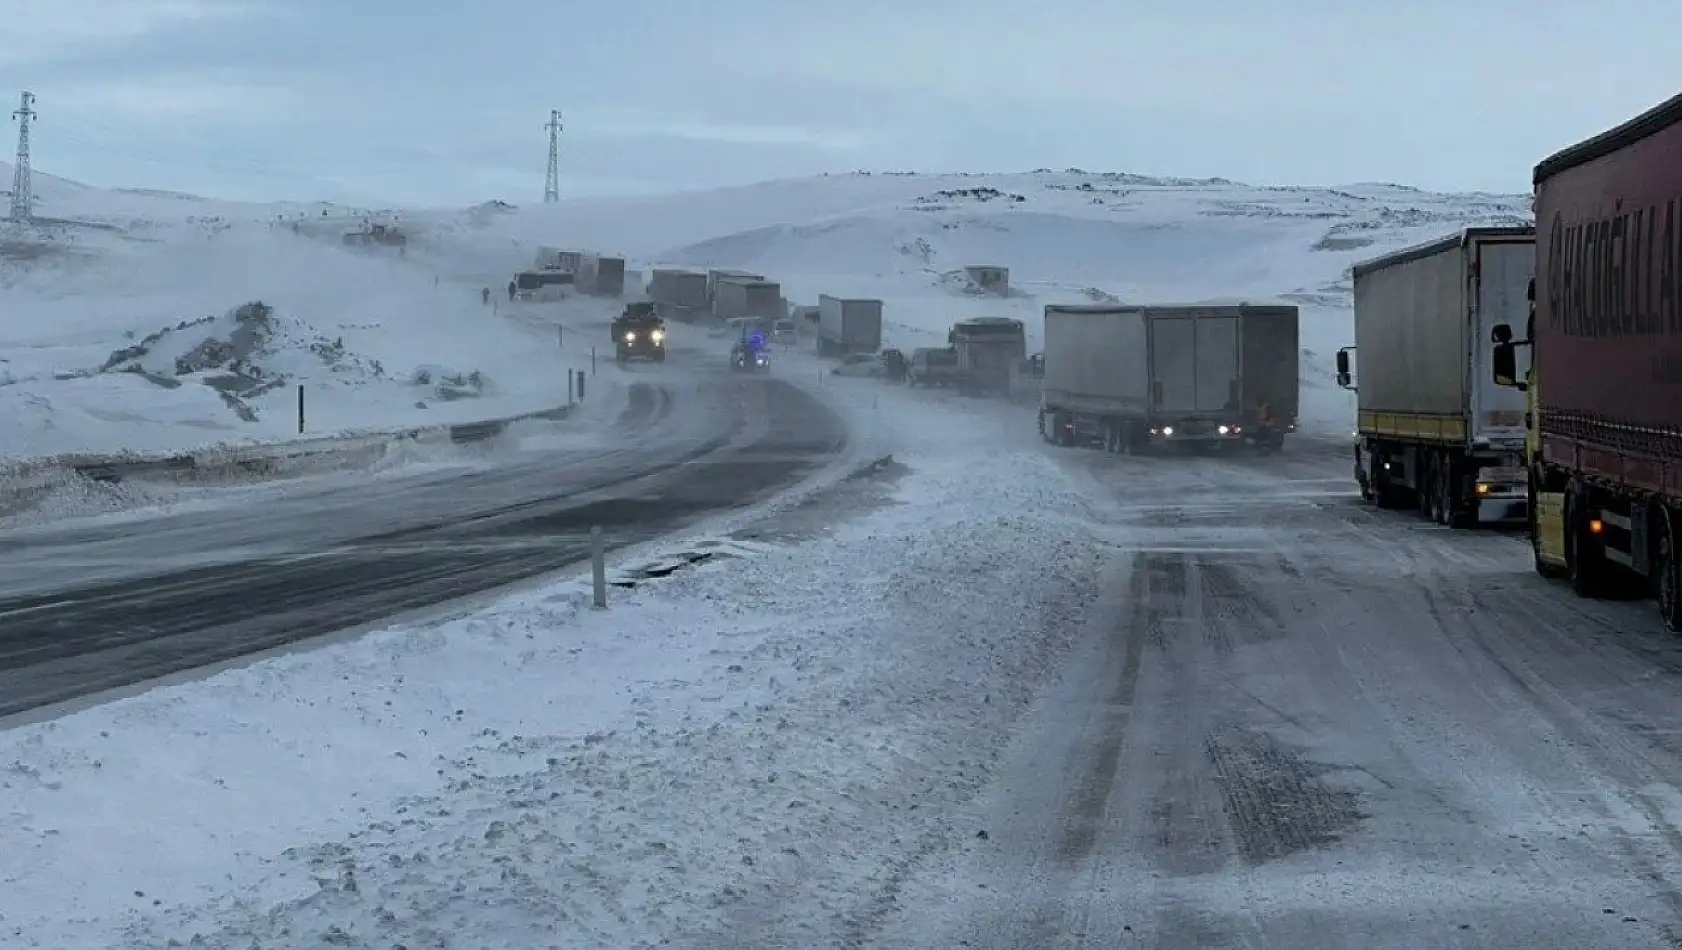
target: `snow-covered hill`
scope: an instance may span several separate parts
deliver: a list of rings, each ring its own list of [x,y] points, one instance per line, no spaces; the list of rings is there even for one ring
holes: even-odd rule
[[[1049,303],[1115,298],[1137,301],[1286,298],[1302,304],[1306,424],[1330,430],[1348,429],[1353,406],[1329,381],[1330,351],[1350,341],[1348,266],[1357,260],[1473,224],[1528,221],[1528,196],[1436,195],[1396,185],[1282,188],[1073,171],[991,175],[860,174],[827,176],[657,197],[402,212],[313,204],[235,204],[167,193],[99,189],[37,174],[37,215],[54,222],[37,234],[0,234],[0,450],[6,456],[174,447],[284,437],[295,427],[293,385],[307,386],[312,435],[339,428],[423,424],[541,407],[565,392],[561,356],[530,322],[492,314],[478,299],[480,287],[498,287],[543,244],[625,254],[640,268],[655,264],[742,267],[768,274],[798,303],[824,292],[886,298],[890,346],[940,340],[951,321],[976,314],[1025,318],[1037,343],[1040,308]],[[397,221],[412,237],[406,257],[347,250],[340,235],[368,220]],[[1008,300],[959,293],[949,275],[968,263],[1009,266],[1014,293]],[[234,309],[255,300],[274,308],[273,332],[233,354]],[[184,362],[121,352],[174,327],[145,346],[201,358]]]

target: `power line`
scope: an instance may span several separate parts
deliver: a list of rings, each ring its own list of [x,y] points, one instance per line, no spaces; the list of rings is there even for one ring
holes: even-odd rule
[[[10,219],[16,223],[28,223],[33,220],[32,207],[32,178],[30,158],[30,124],[36,113],[32,107],[35,97],[30,91],[22,91],[20,98],[20,106],[13,114],[13,119],[19,122],[19,130],[10,213]]]
[[[550,122],[544,127],[549,131],[549,147],[544,202],[546,204],[559,202],[559,136],[562,129],[562,114],[560,110],[551,110]]]

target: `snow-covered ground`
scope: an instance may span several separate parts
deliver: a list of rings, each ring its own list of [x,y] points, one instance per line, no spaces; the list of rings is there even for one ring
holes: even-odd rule
[[[1236,534],[1164,520],[1140,529],[1117,517],[1115,490],[1044,449],[1024,408],[821,376],[815,360],[779,359],[778,373],[809,380],[850,416],[860,457],[891,453],[905,466],[707,527],[726,555],[614,596],[603,614],[571,580],[450,619],[420,622],[243,666],[0,734],[0,944],[22,948],[407,946],[855,946],[892,915],[903,881],[921,861],[986,837],[969,819],[1020,719],[1078,642],[1103,638],[1102,582],[1140,545],[1271,546],[1256,527]],[[458,296],[525,260],[539,243],[623,252],[640,263],[752,267],[782,281],[797,302],[824,292],[881,296],[889,303],[889,345],[915,345],[969,314],[1018,314],[1037,338],[1041,305],[1062,300],[1284,297],[1302,302],[1310,423],[1346,433],[1351,409],[1327,384],[1330,350],[1348,341],[1348,263],[1470,223],[1508,221],[1524,214],[1524,199],[1430,195],[1389,186],[1317,191],[1050,172],[1015,176],[840,176],[654,199],[406,215],[416,241],[401,264],[344,252],[332,226],[270,229],[262,212],[190,249],[286,247],[344,273],[401,275],[418,301],[453,285]],[[405,352],[459,367],[533,330],[533,321],[489,319],[470,293],[457,309],[425,309]],[[1008,265],[1021,296],[988,300],[957,293],[947,274],[970,262]],[[211,314],[256,298],[318,330],[327,313],[239,286]],[[48,372],[0,389],[0,400],[73,392]],[[1137,475],[1163,487],[1218,481],[1167,462]],[[154,220],[184,200],[130,195],[130,220]],[[1328,462],[1303,511],[1343,488],[1346,466]],[[106,196],[66,189],[62,213],[80,217]],[[30,306],[44,298],[39,272],[8,271]],[[86,267],[96,274],[134,250],[125,236]],[[1282,490],[1253,473],[1232,481],[1246,492]],[[389,363],[385,344],[349,344],[345,350]],[[1521,544],[1491,560],[1522,571]],[[137,331],[173,324],[157,310]],[[405,340],[395,321],[380,339]]]
[[[544,244],[624,254],[642,271],[652,264],[748,267],[781,281],[791,300],[811,303],[819,292],[880,297],[888,301],[888,344],[903,347],[940,339],[951,321],[974,315],[1017,315],[1037,338],[1043,304],[1116,298],[1133,301],[1284,297],[1302,305],[1306,427],[1345,432],[1353,412],[1350,397],[1330,385],[1330,352],[1350,341],[1348,264],[1468,224],[1524,220],[1527,197],[1431,194],[1393,185],[1279,188],[1069,171],[1006,175],[837,175],[654,198],[585,200],[519,208],[491,203],[468,209],[395,212],[322,205],[233,204],[151,192],[109,191],[42,176],[37,213],[54,222],[41,234],[0,236],[0,455],[12,458],[79,452],[166,450],[291,437],[296,429],[295,386],[305,385],[308,434],[455,422],[547,407],[563,394],[567,355],[526,321],[509,318],[507,300],[487,309],[478,290],[496,290]],[[960,294],[950,274],[967,264],[1007,265],[1017,293],[1005,301]],[[395,224],[412,236],[407,255],[345,249],[341,236],[367,221]],[[272,319],[237,321],[234,309],[258,301],[273,308]]]
[[[980,788],[989,755],[1064,645],[1103,547],[1081,515],[1088,504],[1058,473],[1019,409],[982,413],[889,393],[864,380],[826,380],[826,395],[852,415],[860,458],[893,451],[915,470],[846,482],[710,527],[727,556],[615,597],[607,613],[591,611],[578,584],[518,596],[488,612],[275,658],[1,734],[0,935],[19,948],[155,947],[175,938],[195,946],[652,946],[663,936],[725,933],[755,915],[822,936],[890,862],[943,833],[942,815]],[[974,482],[976,459],[992,459],[988,483]],[[771,895],[757,881],[801,882]]]
[[[369,430],[458,423],[550,408],[566,402],[566,370],[587,363],[587,353],[563,351],[555,340],[480,299],[481,284],[452,281],[395,252],[345,249],[340,234],[361,224],[342,210],[302,232],[275,218],[289,206],[237,205],[76,187],[48,180],[36,211],[77,225],[52,225],[30,233],[0,229],[0,457],[16,459],[74,453],[156,452],[298,438],[297,386],[304,386],[305,437]],[[575,310],[605,309],[606,304],[576,303]]]

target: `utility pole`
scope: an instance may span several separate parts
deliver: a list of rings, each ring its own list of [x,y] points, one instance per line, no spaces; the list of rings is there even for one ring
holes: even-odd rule
[[[551,110],[550,122],[545,126],[549,133],[549,147],[544,202],[546,204],[559,202],[559,136],[562,129],[562,115],[560,110]]]
[[[29,223],[32,219],[32,183],[30,159],[30,123],[36,114],[32,107],[35,97],[30,91],[22,91],[20,99],[20,106],[13,114],[13,119],[19,122],[19,130],[10,213],[10,219],[16,223]]]

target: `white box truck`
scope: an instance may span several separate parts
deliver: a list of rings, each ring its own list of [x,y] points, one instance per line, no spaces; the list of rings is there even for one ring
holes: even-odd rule
[[[578,262],[576,285],[579,292],[595,296],[618,297],[623,295],[625,284],[625,262],[623,258],[602,256],[594,253],[581,255]]]
[[[651,273],[648,289],[649,299],[655,302],[660,313],[666,319],[687,322],[692,322],[706,312],[708,303],[708,279],[705,273],[680,269],[656,268]]]
[[[882,327],[883,301],[879,299],[855,298],[840,298],[827,295],[819,295],[817,351],[820,356],[840,356],[878,352],[882,344]]]
[[[1354,344],[1335,356],[1339,384],[1356,391],[1358,411],[1355,475],[1364,497],[1383,507],[1414,507],[1441,524],[1457,526],[1527,517],[1527,483],[1524,466],[1525,394],[1494,382],[1492,329],[1499,324],[1524,325],[1529,309],[1529,286],[1535,271],[1535,234],[1530,226],[1471,228],[1354,266]]]
[[[759,281],[766,280],[765,275],[734,269],[709,269],[706,275],[706,286],[707,302],[710,307],[716,297],[718,283],[722,280],[736,280]]]
[[[1251,444],[1264,451],[1276,450],[1296,425],[1299,390],[1298,308],[1290,305],[1177,304],[1173,305],[1052,305],[1045,308],[1045,344],[1039,429],[1046,441],[1061,445],[1099,445],[1111,452],[1135,451],[1161,445],[1213,446]]]
[[[782,316],[785,311],[780,285],[761,279],[726,278],[716,281],[714,288],[712,314],[716,319],[725,320],[747,317],[763,318],[768,323]]]

